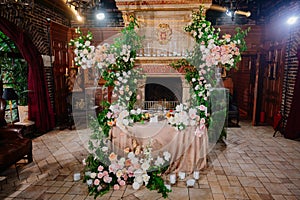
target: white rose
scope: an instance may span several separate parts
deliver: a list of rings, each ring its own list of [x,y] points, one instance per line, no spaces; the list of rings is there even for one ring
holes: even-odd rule
[[[128,126],[129,124],[129,120],[127,119],[123,119],[123,121],[122,121],[125,126]]]
[[[150,166],[148,162],[144,162],[141,166],[141,167],[144,171],[148,170]]]
[[[170,160],[171,154],[168,152],[166,151],[162,154],[164,155],[164,159],[168,161]]]
[[[145,174],[142,175],[143,180],[145,183],[147,185],[149,181],[150,177],[149,175]]]
[[[132,152],[129,152],[127,157],[130,159],[133,159],[135,156],[136,155]]]
[[[94,172],[90,174],[90,176],[93,180],[95,178],[97,174]]]
[[[90,180],[87,180],[86,184],[87,182],[87,185],[91,186],[93,184],[93,180],[92,179],[88,179]]]

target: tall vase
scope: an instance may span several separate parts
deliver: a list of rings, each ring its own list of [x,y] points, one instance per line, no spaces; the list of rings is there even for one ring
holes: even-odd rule
[[[222,86],[221,83],[221,74],[222,68],[218,66],[216,66],[215,69],[215,73],[216,83],[215,87],[218,88]]]

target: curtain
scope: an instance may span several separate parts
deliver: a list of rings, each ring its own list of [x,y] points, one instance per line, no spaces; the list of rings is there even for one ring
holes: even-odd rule
[[[294,88],[293,101],[292,99],[291,109],[290,113],[287,119],[287,122],[285,130],[285,137],[289,139],[299,139],[300,137],[300,112],[299,114],[300,108],[300,64],[300,48],[298,48],[297,57],[298,55],[298,66],[299,64],[297,75],[295,84]]]
[[[20,29],[16,26],[5,19],[0,18],[0,30],[16,43],[15,44],[18,48],[23,57],[28,63],[28,90],[30,90],[28,97],[29,115],[30,120],[34,120],[38,131],[42,132],[46,132],[54,128],[54,113],[51,105],[44,73],[44,67],[42,58],[39,52],[35,46],[26,34]]]

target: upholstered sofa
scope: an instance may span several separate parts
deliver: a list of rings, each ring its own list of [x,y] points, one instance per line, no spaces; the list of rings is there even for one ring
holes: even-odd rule
[[[22,135],[23,129],[19,127],[2,127],[4,128],[0,128],[0,171],[2,171],[24,158],[28,159],[28,163],[32,162],[32,143],[31,139],[25,138]]]

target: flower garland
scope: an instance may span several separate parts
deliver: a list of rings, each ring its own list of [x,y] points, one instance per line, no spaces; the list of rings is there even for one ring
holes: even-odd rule
[[[207,108],[209,108],[209,100],[213,87],[216,87],[217,82],[215,77],[218,69],[222,66],[228,70],[232,68],[236,68],[236,64],[241,60],[241,53],[247,49],[246,44],[244,39],[251,28],[243,31],[239,28],[236,29],[237,33],[233,36],[225,34],[220,38],[220,29],[215,29],[211,24],[211,22],[207,21],[205,17],[204,6],[200,6],[199,10],[192,13],[192,21],[183,30],[187,32],[195,39],[196,43],[192,51],[188,52],[186,58],[170,64],[174,68],[178,70],[184,66],[185,78],[191,86],[191,95],[190,104],[196,107],[205,107],[205,112],[199,112],[200,117],[206,121],[206,124],[211,121],[210,112],[207,112]]]

